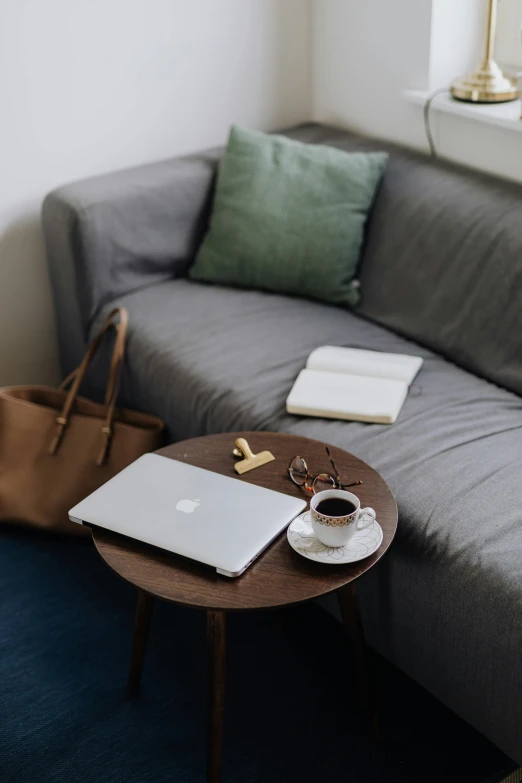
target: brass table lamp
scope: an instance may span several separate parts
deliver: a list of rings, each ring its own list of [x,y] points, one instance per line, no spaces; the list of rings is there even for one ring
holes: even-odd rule
[[[478,103],[496,103],[516,100],[519,96],[517,89],[513,81],[505,76],[494,59],[494,52],[497,16],[497,0],[488,0],[488,16],[485,57],[478,70],[468,76],[453,83],[451,87],[451,93],[453,97],[459,100]]]

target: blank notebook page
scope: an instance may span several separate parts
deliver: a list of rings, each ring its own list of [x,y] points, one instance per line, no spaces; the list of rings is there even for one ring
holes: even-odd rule
[[[307,369],[321,371],[326,371],[371,377],[400,380],[410,384],[419,370],[423,362],[422,357],[399,354],[390,354],[373,351],[333,346],[323,346],[311,352],[306,365]]]
[[[287,411],[293,414],[360,421],[369,421],[390,424],[396,420],[408,392],[408,383],[404,381],[354,375],[324,371],[306,369],[301,371],[287,399]]]

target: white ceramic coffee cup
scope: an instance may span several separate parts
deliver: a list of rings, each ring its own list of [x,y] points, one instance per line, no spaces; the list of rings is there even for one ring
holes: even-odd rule
[[[331,547],[340,547],[347,544],[356,531],[370,527],[376,519],[376,513],[372,507],[361,508],[360,500],[353,493],[343,490],[332,489],[320,492],[313,496],[310,502],[310,518],[315,535],[325,545]],[[348,515],[334,517],[324,515],[317,511],[317,505],[328,499],[346,500],[354,506],[355,510]]]

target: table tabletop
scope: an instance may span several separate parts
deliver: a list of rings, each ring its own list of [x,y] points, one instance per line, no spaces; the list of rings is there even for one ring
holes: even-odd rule
[[[353,488],[363,506],[372,506],[383,532],[383,542],[375,554],[355,563],[342,565],[329,565],[310,561],[295,552],[288,543],[285,530],[241,576],[233,579],[218,575],[214,569],[177,557],[173,554],[100,528],[93,528],[93,539],[98,551],[107,564],[124,579],[150,595],[178,604],[202,609],[231,611],[270,608],[299,603],[334,591],[355,580],[376,564],[389,548],[397,529],[397,506],[392,492],[382,477],[369,465],[342,449],[329,445],[343,483],[361,480],[363,485]],[[309,497],[308,493],[290,480],[286,469],[295,455],[304,457],[311,473],[332,472],[323,442],[295,435],[266,432],[239,432],[209,435],[175,443],[158,451],[161,455],[297,497]],[[254,453],[270,450],[276,459],[239,477],[234,470],[235,458],[232,453],[236,437],[246,437]]]

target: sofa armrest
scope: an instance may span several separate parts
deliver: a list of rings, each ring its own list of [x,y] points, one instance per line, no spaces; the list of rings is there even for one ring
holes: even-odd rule
[[[84,350],[90,325],[103,305],[129,292],[185,273],[206,227],[214,177],[220,152],[216,150],[199,155],[165,161],[92,178],[62,187],[46,196],[42,210],[42,223],[55,306],[63,374],[67,373],[76,365]]]

